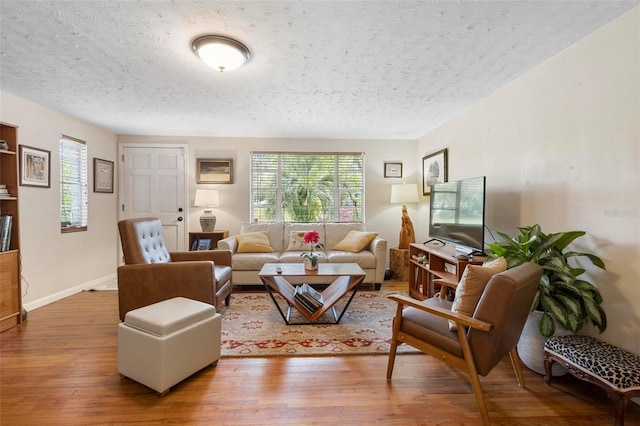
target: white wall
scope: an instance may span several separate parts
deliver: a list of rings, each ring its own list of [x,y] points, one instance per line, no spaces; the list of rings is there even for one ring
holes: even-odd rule
[[[199,218],[203,210],[192,206],[196,188],[214,188],[220,191],[220,207],[213,209],[217,218],[216,229],[228,229],[231,235],[238,233],[242,224],[250,221],[249,213],[250,153],[254,151],[329,152],[365,152],[366,181],[365,200],[365,222],[368,229],[379,232],[380,236],[388,240],[388,247],[397,247],[401,221],[401,205],[389,205],[391,184],[405,182],[419,182],[421,173],[415,160],[415,141],[403,140],[391,141],[371,140],[307,140],[285,139],[235,138],[178,137],[143,136],[122,135],[117,138],[119,143],[149,144],[184,143],[188,144],[190,153],[188,182],[190,206],[188,220],[189,231],[200,231]],[[232,158],[234,169],[233,184],[202,185],[196,184],[196,158]],[[384,161],[403,162],[403,178],[384,178]],[[419,221],[416,204],[407,206],[415,222]]]
[[[588,279],[600,288],[604,299],[603,307],[608,315],[608,329],[600,338],[640,354],[640,171],[640,7],[624,15],[490,96],[418,141],[418,157],[445,146],[449,148],[449,179],[453,180],[480,175],[487,175],[487,220],[489,228],[514,234],[516,226],[539,223],[546,233],[573,230],[584,230],[588,234],[577,241],[575,249],[591,252],[601,257],[608,267],[606,272],[589,267]],[[597,336],[597,331],[590,327],[583,332]]]
[[[0,92],[0,120],[18,126],[18,143],[50,151],[51,165],[51,188],[19,187],[20,228],[23,302],[27,311],[92,286],[115,279],[118,240],[117,233],[117,203],[116,194],[93,193],[93,157],[115,161],[117,154],[117,143],[115,135],[67,115],[52,110],[5,92]],[[88,148],[89,183],[89,206],[88,231],[62,234],[60,230],[59,143],[62,134],[86,141]]]

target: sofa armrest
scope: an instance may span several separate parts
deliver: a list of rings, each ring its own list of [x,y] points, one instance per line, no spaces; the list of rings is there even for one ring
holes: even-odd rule
[[[369,250],[375,255],[376,259],[376,266],[375,283],[382,283],[384,280],[385,271],[387,255],[387,240],[377,237],[369,244]]]
[[[228,250],[232,253],[230,254],[235,254],[237,251],[238,244],[236,236],[230,236],[230,237],[223,239],[222,239],[217,242],[218,248],[220,250]]]
[[[231,251],[227,250],[207,250],[203,251],[174,252],[169,253],[173,262],[198,261],[212,261],[218,265],[222,265],[231,266],[232,264]]]
[[[126,313],[131,310],[175,297],[185,297],[214,305],[214,263],[210,261],[202,261],[200,262],[176,262],[160,264],[146,264],[124,265],[117,268],[118,282],[119,312],[122,321]]]

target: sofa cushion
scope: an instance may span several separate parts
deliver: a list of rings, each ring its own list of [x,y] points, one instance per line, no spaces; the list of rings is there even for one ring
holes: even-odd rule
[[[310,251],[311,245],[304,242],[304,235],[309,231],[299,231],[301,230],[293,231],[293,230],[289,232],[289,239],[288,246],[286,251]]]
[[[237,253],[233,255],[233,271],[259,271],[265,263],[275,263],[279,262],[280,252],[272,252],[270,253]]]
[[[314,230],[318,232],[320,237],[318,242],[325,246],[325,228],[324,224],[320,223],[286,223],[284,226],[284,233],[286,240],[283,245],[285,252],[288,248],[290,241],[290,237],[292,232],[296,233],[301,232],[303,236],[306,232]],[[296,249],[296,251],[301,251],[310,250],[309,246],[305,247],[307,248]]]
[[[377,258],[373,253],[367,250],[364,250],[359,252],[335,251],[327,251],[327,260],[331,263],[357,263],[362,269],[375,269],[377,265]]]
[[[505,271],[507,266],[506,261],[502,256],[483,265],[468,265],[465,270],[456,288],[455,297],[451,309],[454,312],[472,316],[483,292],[487,284],[493,275]],[[456,330],[456,322],[449,320],[449,328],[451,331]]]
[[[326,249],[330,249],[333,247],[345,237],[349,231],[353,230],[360,231],[366,231],[364,224],[360,223],[325,223],[326,238],[324,242]]]
[[[279,263],[300,263],[305,260],[300,256],[306,251],[286,251],[281,254],[279,259]],[[327,256],[324,251],[314,250],[314,254],[318,254],[318,261],[323,263],[327,262]]]
[[[273,223],[244,223],[241,229],[241,234],[245,233],[267,231],[269,236],[269,244],[275,252],[282,252],[287,247],[283,245],[283,230],[284,226],[283,223],[275,222]]]
[[[269,242],[268,232],[251,232],[237,235],[238,245],[237,253],[268,253],[274,251]]]
[[[346,251],[351,252],[359,252],[368,246],[371,242],[378,234],[377,232],[372,232],[351,230],[347,234],[340,242],[333,246],[332,250]]]

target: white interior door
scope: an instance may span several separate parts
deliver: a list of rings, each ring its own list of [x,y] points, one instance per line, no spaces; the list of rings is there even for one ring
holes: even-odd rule
[[[129,147],[125,146],[122,150],[121,209],[120,215],[121,219],[145,217],[158,217],[162,223],[165,240],[170,251],[185,251],[187,238],[185,222],[186,222],[188,201],[186,199],[185,175],[186,147]]]

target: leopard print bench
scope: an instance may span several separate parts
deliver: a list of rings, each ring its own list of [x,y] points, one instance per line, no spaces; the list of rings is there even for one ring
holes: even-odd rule
[[[577,335],[555,336],[548,339],[544,346],[545,357],[546,383],[550,385],[552,364],[555,360],[577,378],[596,384],[605,390],[614,403],[615,411],[615,426],[624,426],[624,412],[630,398],[640,396],[640,356],[634,354],[589,336]]]

